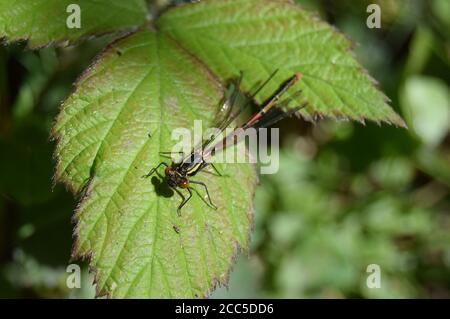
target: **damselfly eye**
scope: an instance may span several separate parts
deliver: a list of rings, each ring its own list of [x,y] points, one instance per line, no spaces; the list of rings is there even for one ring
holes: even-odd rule
[[[172,167],[168,166],[170,167],[166,167],[165,170],[165,175],[168,176],[172,175],[173,174],[173,170]]]
[[[184,178],[180,180],[179,185],[180,188],[188,188],[189,183],[187,179],[185,178]]]

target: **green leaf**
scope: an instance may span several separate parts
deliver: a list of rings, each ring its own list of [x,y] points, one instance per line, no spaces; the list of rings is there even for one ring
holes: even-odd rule
[[[169,11],[156,22],[161,31],[171,36],[185,48],[198,57],[222,79],[228,79],[237,75],[242,70],[245,74],[243,86],[247,91],[258,82],[263,82],[274,69],[281,69],[275,80],[256,97],[260,102],[273,92],[277,85],[297,71],[304,76],[297,88],[304,90],[296,105],[308,102],[308,107],[301,112],[307,118],[326,116],[334,118],[349,118],[361,121],[367,119],[379,122],[383,121],[404,127],[404,121],[387,105],[387,99],[374,85],[374,81],[357,62],[350,51],[351,44],[348,40],[329,25],[289,1],[281,0],[206,0],[194,4],[182,6]]]
[[[428,146],[432,148],[440,144],[447,134],[450,128],[450,96],[448,87],[444,82],[436,78],[423,76],[414,76],[407,79],[401,93],[400,99],[405,117],[409,125],[417,136]]]
[[[54,129],[54,134],[57,139],[57,177],[77,193],[84,189],[84,195],[76,213],[76,239],[74,257],[89,256],[95,269],[98,295],[107,294],[113,297],[205,297],[218,283],[226,284],[232,262],[239,248],[247,249],[252,218],[252,200],[256,179],[253,167],[249,164],[218,165],[227,176],[220,177],[202,172],[195,179],[206,182],[217,210],[210,209],[203,200],[204,190],[200,188],[178,216],[176,209],[182,199],[175,193],[173,197],[158,177],[140,178],[164,159],[158,152],[171,150],[174,143],[171,138],[172,129],[180,127],[192,128],[194,120],[202,120],[208,124],[215,114],[223,93],[223,88],[204,66],[188,54],[167,36],[146,31],[134,34],[111,45],[79,81],[75,91],[64,104]]]
[[[74,41],[86,36],[99,35],[131,28],[145,24],[147,12],[145,0],[129,0],[125,1],[113,0],[80,0],[76,1],[72,0],[1,0],[0,5],[0,37],[6,37],[8,41],[29,40],[28,45],[33,48],[40,47],[50,44],[65,41]],[[80,8],[80,16],[81,28],[68,28],[67,21],[73,11],[66,12],[70,4],[77,4]]]

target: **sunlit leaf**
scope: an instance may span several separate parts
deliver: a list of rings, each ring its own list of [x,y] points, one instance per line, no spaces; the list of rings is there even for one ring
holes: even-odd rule
[[[50,44],[65,41],[74,41],[86,36],[101,35],[106,33],[119,31],[142,25],[146,20],[147,10],[145,0],[129,0],[125,1],[115,0],[80,0],[76,1],[70,0],[1,0],[0,5],[0,38],[5,37],[8,41],[29,40],[29,47],[39,47]],[[80,14],[80,27],[72,28],[72,24],[67,25],[67,20],[72,21],[71,15],[76,12],[69,5],[78,5]]]
[[[183,208],[181,217],[177,215],[177,207],[181,200],[180,196],[167,188],[157,176],[144,180],[143,175],[164,159],[158,152],[170,150],[174,142],[171,138],[172,129],[180,127],[192,128],[194,120],[202,120],[209,123],[216,111],[223,93],[222,87],[208,71],[167,36],[141,31],[110,46],[97,62],[80,80],[75,91],[64,104],[54,131],[57,140],[57,177],[78,193],[84,188],[84,196],[76,214],[76,232],[75,256],[89,256],[95,269],[98,293],[118,297],[201,297],[206,295],[219,283],[226,283],[231,265],[239,247],[247,248],[252,215],[252,199],[255,183],[255,175],[251,164],[238,164],[218,165],[227,176],[220,177],[203,172],[194,178],[206,182],[214,202],[220,209],[214,210],[204,203],[204,189],[198,188],[191,201]]]
[[[267,98],[280,82],[297,72],[303,73],[303,77],[298,87],[304,92],[295,105],[308,102],[309,106],[301,112],[306,117],[328,116],[335,118],[349,118],[362,121],[368,119],[378,122],[384,121],[404,127],[404,122],[387,104],[387,98],[374,86],[374,82],[351,54],[351,42],[329,25],[289,1],[279,0],[228,0],[224,1],[206,0],[194,4],[181,6],[164,14],[157,22],[159,29],[176,39],[180,44],[198,57],[224,80],[238,75],[241,70],[247,75],[243,85],[247,91],[258,82],[262,82],[276,69],[280,70],[276,77],[258,96],[259,101]]]

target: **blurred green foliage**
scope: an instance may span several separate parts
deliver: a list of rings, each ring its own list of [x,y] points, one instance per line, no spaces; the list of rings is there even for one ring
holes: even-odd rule
[[[322,1],[299,1],[335,25],[357,43],[355,50],[358,58],[380,83],[381,88],[392,100],[392,105],[407,121],[409,130],[377,125],[324,121],[314,124],[292,120],[281,122],[282,145],[279,174],[263,175],[256,195],[255,224],[250,252],[240,257],[231,275],[229,289],[222,288],[213,293],[213,297],[253,297],[334,298],[363,297],[367,298],[450,297],[450,107],[449,84],[450,27],[449,4],[448,0],[436,0]],[[72,216],[76,201],[61,187],[52,184],[53,166],[52,153],[54,145],[49,139],[49,132],[60,103],[69,93],[75,80],[111,38],[105,37],[74,47],[28,51],[20,44],[0,47],[0,297],[93,297],[92,279],[84,266],[82,289],[69,289],[65,285],[72,241]],[[365,25],[367,4],[377,2],[382,10],[382,29],[368,29]],[[366,284],[368,264],[378,264],[381,269],[381,289],[369,289]]]

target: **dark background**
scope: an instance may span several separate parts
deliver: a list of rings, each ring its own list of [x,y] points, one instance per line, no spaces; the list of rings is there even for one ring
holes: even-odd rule
[[[342,30],[356,43],[355,50],[358,59],[380,83],[380,87],[392,100],[392,105],[407,121],[410,130],[368,123],[364,126],[356,123],[325,120],[315,124],[290,120],[281,122],[282,142],[280,170],[276,175],[262,176],[256,196],[256,221],[250,252],[241,256],[233,270],[229,290],[222,288],[213,293],[213,297],[373,298],[450,297],[450,99],[448,91],[450,43],[450,2],[446,0],[312,1],[299,2]],[[23,43],[0,47],[0,297],[90,297],[94,295],[87,269],[84,264],[82,288],[71,290],[65,287],[72,240],[71,216],[77,202],[61,185],[52,185],[54,163],[52,156],[54,145],[49,138],[49,132],[60,104],[70,92],[74,81],[112,37],[108,36],[71,47],[36,51],[24,50]],[[382,11],[382,29],[368,29],[366,6],[372,2],[380,4]],[[369,289],[366,284],[368,264],[378,264],[381,270],[381,289]]]

